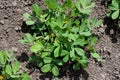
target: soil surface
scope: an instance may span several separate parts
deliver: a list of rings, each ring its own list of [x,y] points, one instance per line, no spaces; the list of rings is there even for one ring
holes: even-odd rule
[[[106,13],[109,11],[107,7],[107,2],[104,1],[106,0],[94,0],[96,4],[96,5],[92,12],[91,17],[95,17],[98,19],[103,19],[103,22],[100,27],[99,27],[94,30],[94,34],[97,35],[98,35],[99,39],[95,47],[98,53],[102,56],[105,61],[106,62],[104,62],[97,64],[96,63],[94,59],[90,58],[88,68],[87,68],[83,70],[75,71],[71,70],[70,65],[69,66],[65,66],[65,70],[63,67],[62,74],[61,76],[60,74],[59,80],[120,80],[120,31],[115,25],[115,21],[113,21],[110,19],[106,18]],[[22,16],[23,12],[27,12],[31,13],[31,5],[34,3],[36,3],[43,7],[44,7],[43,2],[43,0],[0,0],[0,50],[5,50],[5,49],[9,50],[13,50],[16,57],[21,63],[21,69],[27,72],[33,80],[50,80],[53,78],[51,74],[44,74],[38,69],[34,63],[28,63],[28,58],[31,54],[31,52],[29,52],[29,45],[21,44],[18,40],[22,38],[24,34],[28,31],[27,28],[24,27],[24,22]]]

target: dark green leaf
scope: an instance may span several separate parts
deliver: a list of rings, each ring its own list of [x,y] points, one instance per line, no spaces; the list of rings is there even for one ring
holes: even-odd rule
[[[80,69],[80,65],[77,63],[73,65],[73,69],[75,70],[79,70]]]

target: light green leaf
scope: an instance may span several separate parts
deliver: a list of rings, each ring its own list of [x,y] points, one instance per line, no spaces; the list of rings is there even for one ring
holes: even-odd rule
[[[31,79],[28,74],[24,73],[22,73],[21,78],[22,76],[22,80],[31,80]]]
[[[70,55],[71,59],[73,57],[75,57],[75,51],[73,47],[72,50],[70,51]]]
[[[33,17],[29,14],[27,13],[24,13],[23,16],[26,20],[32,20],[29,18]]]
[[[60,56],[64,56],[70,53],[66,50],[62,50],[61,54],[60,55]]]
[[[43,58],[49,55],[49,52],[42,52],[41,54],[41,58]]]
[[[6,65],[5,72],[10,75],[12,75],[12,69],[10,65]]]
[[[70,38],[68,39],[71,39],[75,41],[76,41],[76,40],[79,36],[80,35],[70,33],[68,37]]]
[[[102,21],[102,19],[98,20],[95,24],[95,27],[97,27],[101,25]]]
[[[57,66],[53,66],[52,71],[52,72],[54,76],[58,76],[59,74],[59,70]]]
[[[36,4],[33,4],[32,6],[32,10],[39,16],[41,16],[42,12],[42,8]]]
[[[85,56],[85,53],[83,49],[79,48],[75,48],[76,53],[80,56]]]
[[[119,16],[119,10],[112,13],[112,19],[117,19]]]
[[[63,62],[68,62],[69,60],[69,55],[67,55],[63,58]]]
[[[44,0],[44,1],[48,8],[49,7],[51,9],[56,10],[58,8],[59,4],[58,5],[58,0]]]
[[[34,25],[35,23],[35,22],[31,20],[27,20],[26,23],[28,25]]]
[[[35,39],[30,33],[26,33],[23,38],[24,39],[18,40],[22,43],[30,43],[34,41]]]
[[[91,55],[93,58],[100,59],[101,58],[99,54],[97,53],[91,53]]]
[[[119,2],[116,1],[118,0],[112,0],[112,5],[113,5],[117,8],[119,9]]]
[[[0,64],[1,62],[3,66],[4,64],[5,66],[7,58],[5,56],[1,51],[0,54]]]
[[[91,31],[87,31],[85,32],[81,32],[80,35],[89,36],[92,34]]]
[[[59,57],[60,53],[59,55],[60,51],[60,47],[56,47],[58,48],[55,48],[54,53],[54,57]]]
[[[36,53],[43,49],[43,46],[41,42],[37,41],[38,42],[34,42],[34,45],[30,47],[30,50],[35,53]]]
[[[118,10],[118,9],[115,5],[111,4],[107,7],[111,10]]]
[[[62,28],[64,22],[64,18],[63,15],[59,15],[57,18],[57,21],[56,22],[59,27]]]
[[[49,72],[51,69],[51,64],[45,64],[42,68],[41,66],[41,71],[47,73],[45,72]]]
[[[44,63],[51,63],[52,62],[52,58],[50,57],[46,57],[43,59]]]
[[[13,73],[15,74],[19,71],[20,67],[20,63],[17,61],[13,63],[12,66]]]

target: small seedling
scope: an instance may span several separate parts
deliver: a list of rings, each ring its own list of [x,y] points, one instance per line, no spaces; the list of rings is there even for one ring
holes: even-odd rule
[[[1,52],[0,53],[0,80],[31,80],[29,76],[27,76],[29,75],[20,71],[20,63],[18,62],[13,54],[13,52],[9,52],[6,50]]]
[[[111,11],[109,12],[111,13],[106,14],[114,20],[117,19],[120,19],[120,0],[112,0],[112,3],[108,6]]]

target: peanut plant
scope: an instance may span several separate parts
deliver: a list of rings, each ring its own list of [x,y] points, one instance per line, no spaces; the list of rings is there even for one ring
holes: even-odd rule
[[[23,14],[24,17],[26,21],[25,21],[28,26],[30,26],[31,31],[33,31],[33,34],[27,33],[20,41],[21,43],[25,43],[29,44],[32,43],[34,44],[30,47],[30,51],[32,51],[35,55],[30,57],[30,61],[37,62],[38,67],[40,67],[42,72],[46,73],[51,71],[54,76],[58,76],[60,74],[59,71],[61,67],[62,66],[63,66],[67,63],[73,63],[73,69],[75,70],[79,70],[81,66],[83,68],[84,68],[88,66],[88,60],[87,53],[91,54],[91,56],[99,61],[103,59],[97,53],[94,48],[94,46],[98,39],[97,37],[92,35],[92,32],[93,28],[97,27],[101,24],[102,20],[95,21],[97,20],[95,18],[91,19],[89,19],[89,15],[95,5],[91,0],[77,0],[74,2],[71,0],[65,0],[64,2],[60,3],[59,4],[58,0],[44,0],[44,2],[47,7],[45,10],[42,10],[42,8],[36,4],[33,4],[32,7],[32,14],[26,13]]]

